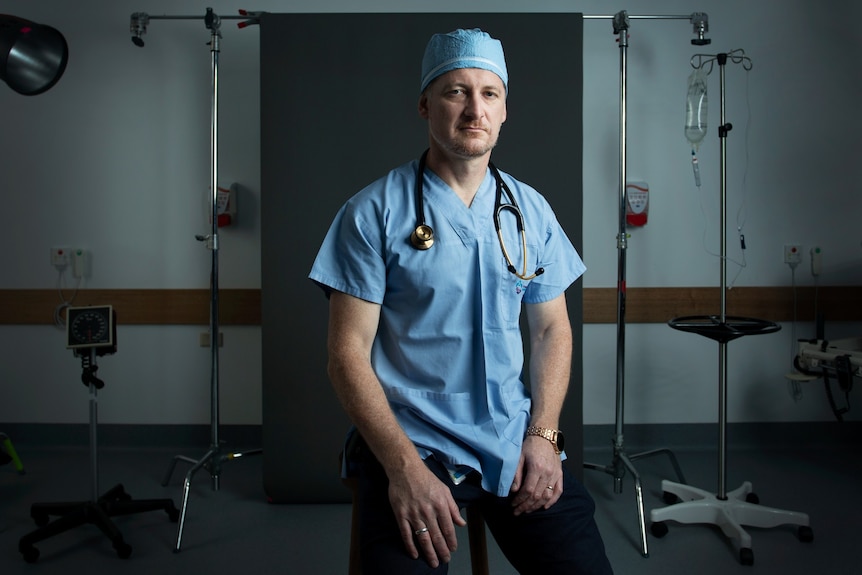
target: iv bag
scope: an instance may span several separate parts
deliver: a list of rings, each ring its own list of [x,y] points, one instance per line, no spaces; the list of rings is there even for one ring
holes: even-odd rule
[[[686,103],[685,134],[688,141],[696,148],[705,136],[707,129],[707,114],[708,108],[707,85],[707,78],[703,68],[696,68],[688,78],[688,86]]]

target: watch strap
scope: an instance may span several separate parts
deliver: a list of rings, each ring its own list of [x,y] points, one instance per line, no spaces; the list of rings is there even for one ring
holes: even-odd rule
[[[525,436],[539,436],[549,441],[553,446],[556,453],[560,455],[561,451],[558,446],[557,441],[558,430],[535,426],[528,426],[526,432]]]

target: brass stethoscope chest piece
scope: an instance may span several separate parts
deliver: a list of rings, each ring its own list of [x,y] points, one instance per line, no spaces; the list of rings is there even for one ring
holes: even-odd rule
[[[434,243],[434,236],[432,228],[425,224],[419,224],[412,233],[410,237],[411,244],[418,250],[428,250]]]
[[[494,164],[488,163],[497,183],[497,188],[494,212],[494,221],[499,243],[509,271],[517,277],[523,280],[530,280],[544,273],[544,269],[540,266],[532,275],[527,273],[527,253],[526,236],[522,214],[511,192],[503,181]],[[410,236],[411,245],[418,250],[428,250],[434,243],[434,234],[432,228],[424,222],[424,205],[423,182],[425,165],[428,149],[420,156],[415,189],[416,227]],[[515,267],[506,248],[503,238],[500,221],[500,215],[502,211],[509,211],[515,216],[517,228],[521,241],[521,249],[523,257],[523,269],[520,274]],[[509,204],[501,204],[503,193],[508,197]]]

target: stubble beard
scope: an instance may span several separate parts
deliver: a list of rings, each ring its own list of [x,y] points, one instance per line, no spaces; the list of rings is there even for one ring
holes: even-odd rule
[[[452,139],[444,143],[438,141],[443,147],[459,157],[470,159],[484,156],[491,152],[496,145],[497,141],[496,137],[486,140],[479,140],[475,138]]]

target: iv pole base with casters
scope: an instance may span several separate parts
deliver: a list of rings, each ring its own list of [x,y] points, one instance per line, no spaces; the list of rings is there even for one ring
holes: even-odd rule
[[[118,484],[100,496],[98,482],[98,452],[97,447],[98,407],[97,390],[104,386],[104,382],[96,377],[97,366],[93,355],[105,353],[104,346],[97,351],[92,347],[80,350],[75,348],[75,356],[80,355],[83,369],[81,379],[90,392],[89,418],[91,481],[91,499],[86,501],[68,502],[34,503],[31,507],[31,516],[39,528],[20,538],[18,549],[27,563],[35,563],[41,554],[34,544],[88,523],[94,525],[109,538],[118,557],[125,559],[131,555],[132,548],[126,541],[110,517],[160,510],[164,510],[172,522],[177,522],[179,513],[171,499],[134,500],[124,489],[123,484]],[[109,305],[96,308],[68,308],[67,313],[67,324],[70,311],[74,309],[82,310],[90,316],[83,318],[86,323],[97,317],[95,310],[107,310],[107,315],[98,317],[106,318],[113,312]],[[50,516],[57,516],[53,521],[49,521]],[[105,319],[107,325],[113,321]]]
[[[210,7],[203,19],[211,35],[210,46],[212,66],[211,149],[211,179],[210,183],[211,197],[210,210],[211,236],[195,236],[198,241],[206,241],[211,254],[210,300],[211,398],[211,412],[210,423],[211,439],[208,451],[198,460],[179,454],[172,459],[162,483],[166,487],[178,461],[191,463],[192,467],[185,475],[176,541],[174,551],[180,552],[192,478],[201,469],[205,469],[210,473],[214,490],[218,490],[222,463],[245,456],[262,453],[262,449],[227,453],[223,452],[219,434],[219,355],[218,336],[219,332],[218,237],[218,68],[220,45],[220,18]],[[151,19],[200,19],[193,16],[150,16],[145,13],[133,13],[131,19],[132,42],[141,48],[144,44],[142,37]],[[247,12],[241,10],[239,18],[246,20],[238,24],[240,28],[259,23],[260,12]]]
[[[602,471],[614,477],[614,493],[622,493],[622,481],[627,471],[634,479],[639,531],[641,542],[641,552],[644,557],[649,557],[642,485],[640,477],[632,461],[657,455],[664,454],[668,456],[680,482],[685,483],[684,476],[673,452],[665,448],[647,451],[629,456],[625,451],[623,431],[624,404],[625,346],[626,268],[627,233],[626,226],[626,91],[627,83],[626,78],[629,17],[624,10],[613,16],[613,29],[618,38],[620,50],[620,130],[619,203],[618,264],[617,337],[617,373],[615,433],[613,437],[613,461],[607,466],[588,462],[584,462],[584,468]],[[701,23],[706,15],[701,15]]]

